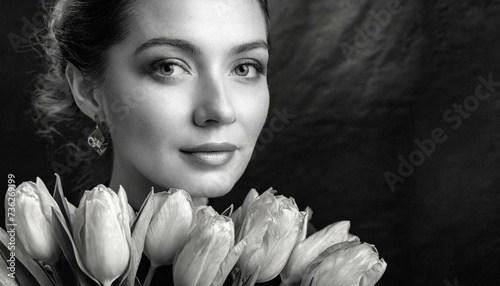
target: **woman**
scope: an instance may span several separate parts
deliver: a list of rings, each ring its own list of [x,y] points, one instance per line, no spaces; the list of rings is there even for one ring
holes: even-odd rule
[[[172,187],[186,189],[198,204],[206,203],[208,198],[221,196],[230,191],[247,166],[259,133],[265,121],[269,102],[269,94],[266,77],[269,52],[267,2],[255,0],[123,1],[85,1],[63,0],[56,5],[48,34],[47,49],[49,71],[43,78],[33,102],[44,134],[48,137],[63,133],[60,126],[82,126],[82,122],[94,120],[95,128],[90,134],[80,134],[79,140],[85,140],[95,149],[96,153],[85,152],[83,143],[73,143],[75,157],[84,159],[84,163],[100,155],[105,156],[101,163],[109,166],[103,168],[91,162],[84,178],[95,178],[93,184],[108,181],[111,188],[117,189],[120,184],[127,190],[130,204],[138,210],[152,186],[160,191]],[[108,174],[112,175],[100,176],[91,173]]]
[[[269,93],[266,76],[269,53],[267,0],[199,0],[99,1],[61,0],[55,6],[46,39],[49,70],[41,79],[39,88],[34,98],[34,104],[42,134],[52,139],[58,134],[68,138],[75,137],[77,142],[65,143],[77,158],[81,158],[82,168],[79,192],[98,183],[104,183],[117,190],[119,185],[124,186],[133,209],[138,210],[152,186],[158,191],[173,187],[184,189],[193,197],[196,204],[206,204],[209,198],[221,196],[229,192],[244,171],[250,159],[258,136],[265,121],[269,104]],[[94,120],[95,128],[82,135],[82,127]],[[155,280],[169,279],[160,276],[171,271],[158,271]]]

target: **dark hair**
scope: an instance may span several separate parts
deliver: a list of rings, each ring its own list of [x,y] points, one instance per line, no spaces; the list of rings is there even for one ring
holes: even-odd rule
[[[82,113],[75,103],[65,76],[66,64],[71,63],[86,77],[96,84],[96,88],[106,80],[106,63],[107,53],[112,46],[124,39],[132,18],[133,10],[138,1],[130,0],[57,0],[52,5],[45,3],[48,25],[46,30],[40,31],[39,40],[43,48],[47,71],[39,76],[37,86],[32,99],[35,122],[38,127],[38,134],[50,141],[52,151],[50,155],[54,168],[61,173],[71,173],[68,178],[71,188],[78,192],[88,189],[99,183],[108,183],[110,178],[112,155],[112,150],[108,150],[101,158],[87,146],[86,139],[95,125],[92,120]],[[269,27],[269,16],[267,0],[257,0],[261,6]]]

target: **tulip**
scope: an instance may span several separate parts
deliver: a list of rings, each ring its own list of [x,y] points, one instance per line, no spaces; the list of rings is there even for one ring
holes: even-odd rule
[[[61,253],[61,250],[56,239],[55,231],[55,227],[51,222],[53,208],[58,213],[60,210],[41,179],[37,178],[37,183],[29,182],[25,182],[18,186],[15,191],[15,219],[17,224],[16,231],[16,235],[22,247],[31,258],[51,264],[57,261]],[[5,208],[7,211],[10,206],[8,204],[10,196],[7,192],[5,202]],[[11,218],[6,213],[6,219]]]
[[[196,216],[191,198],[189,194],[183,190],[177,189],[171,189],[167,192],[154,193],[152,199],[153,199],[155,208],[146,236],[144,252],[151,262],[151,266],[155,268],[162,265],[171,265],[178,250],[182,248],[188,236]]]
[[[296,286],[300,285],[301,280],[309,264],[319,255],[328,248],[335,244],[349,240],[349,235],[350,221],[341,221],[330,225],[315,233],[306,239],[298,243],[293,250],[291,255],[286,265],[281,274],[282,282],[281,286],[290,285],[288,286],[296,285]],[[354,235],[350,237],[354,240]]]
[[[274,196],[270,189],[254,200],[246,214],[240,231],[238,235],[238,241],[246,237],[249,243],[238,261],[238,266],[241,270],[243,280],[247,277],[257,275],[256,282],[266,282],[276,277],[281,271],[285,265],[296,243],[305,222],[304,215],[299,210],[293,199],[286,198],[282,196]]]
[[[75,210],[73,228],[74,241],[85,268],[87,274],[105,286],[110,285],[127,270],[129,263],[131,250],[130,249],[131,237],[129,224],[131,219],[125,192],[121,187],[118,195],[112,190],[100,184],[91,191],[86,191],[80,202],[79,207]]]
[[[333,285],[354,286],[373,286],[382,276],[387,266],[386,262],[382,259],[380,259],[376,248],[372,245],[355,241],[349,241],[333,245],[317,257],[309,266],[301,282],[300,286],[329,286]]]
[[[234,247],[234,225],[230,218],[222,215],[208,215],[199,220],[199,221],[189,236],[186,244],[176,258],[173,269],[174,285],[179,286],[201,286],[222,285],[225,279],[241,254],[244,245],[238,245]]]
[[[183,247],[191,229],[196,220],[196,211],[193,205],[192,199],[188,193],[183,190],[172,188],[167,192],[154,193],[151,198],[153,201],[154,209],[152,218],[146,234],[144,249],[144,253],[150,259],[150,268],[145,281],[144,285],[149,286],[157,268],[162,265],[172,265],[176,254]]]

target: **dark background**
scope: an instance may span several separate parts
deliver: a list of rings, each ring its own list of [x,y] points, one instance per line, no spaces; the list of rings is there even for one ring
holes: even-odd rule
[[[249,188],[254,187],[261,192],[271,186],[288,196],[293,196],[302,209],[309,205],[314,211],[312,222],[318,229],[338,220],[351,220],[351,231],[364,241],[375,244],[388,265],[386,273],[377,285],[465,285],[500,285],[500,145],[500,85],[488,99],[477,101],[477,106],[463,115],[459,127],[453,110],[447,121],[442,116],[456,104],[472,104],[480,76],[500,83],[500,1],[462,0],[404,1],[391,13],[388,7],[395,1],[367,0],[300,0],[279,1],[271,0],[272,34],[272,61],[269,79],[272,96],[269,119],[285,124],[272,128],[268,123],[258,143],[258,149],[244,176],[228,196],[212,201],[220,211],[232,202],[239,206]],[[54,171],[47,155],[47,144],[36,139],[29,112],[34,77],[42,68],[38,55],[24,42],[11,43],[12,34],[25,38],[38,23],[39,9],[34,1],[0,1],[0,51],[1,59],[0,78],[1,102],[2,173],[7,185],[7,173],[15,174],[17,184],[40,176],[46,182],[52,182]],[[429,156],[425,155],[411,175],[391,189],[384,176],[387,171],[397,175],[401,160],[408,160],[412,152],[419,149],[414,140],[428,140],[436,127],[443,130],[446,141],[438,144]],[[372,25],[373,13],[383,15],[385,10],[392,16],[384,27]],[[289,121],[282,122],[274,109],[290,114]]]

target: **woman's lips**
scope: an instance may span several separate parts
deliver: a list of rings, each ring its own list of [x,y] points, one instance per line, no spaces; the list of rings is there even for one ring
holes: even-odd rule
[[[190,161],[207,166],[215,167],[224,165],[230,161],[234,155],[235,151],[239,149],[233,144],[227,143],[207,143],[195,147],[189,148],[184,148],[180,150],[182,154],[184,154],[186,158],[190,159]]]

